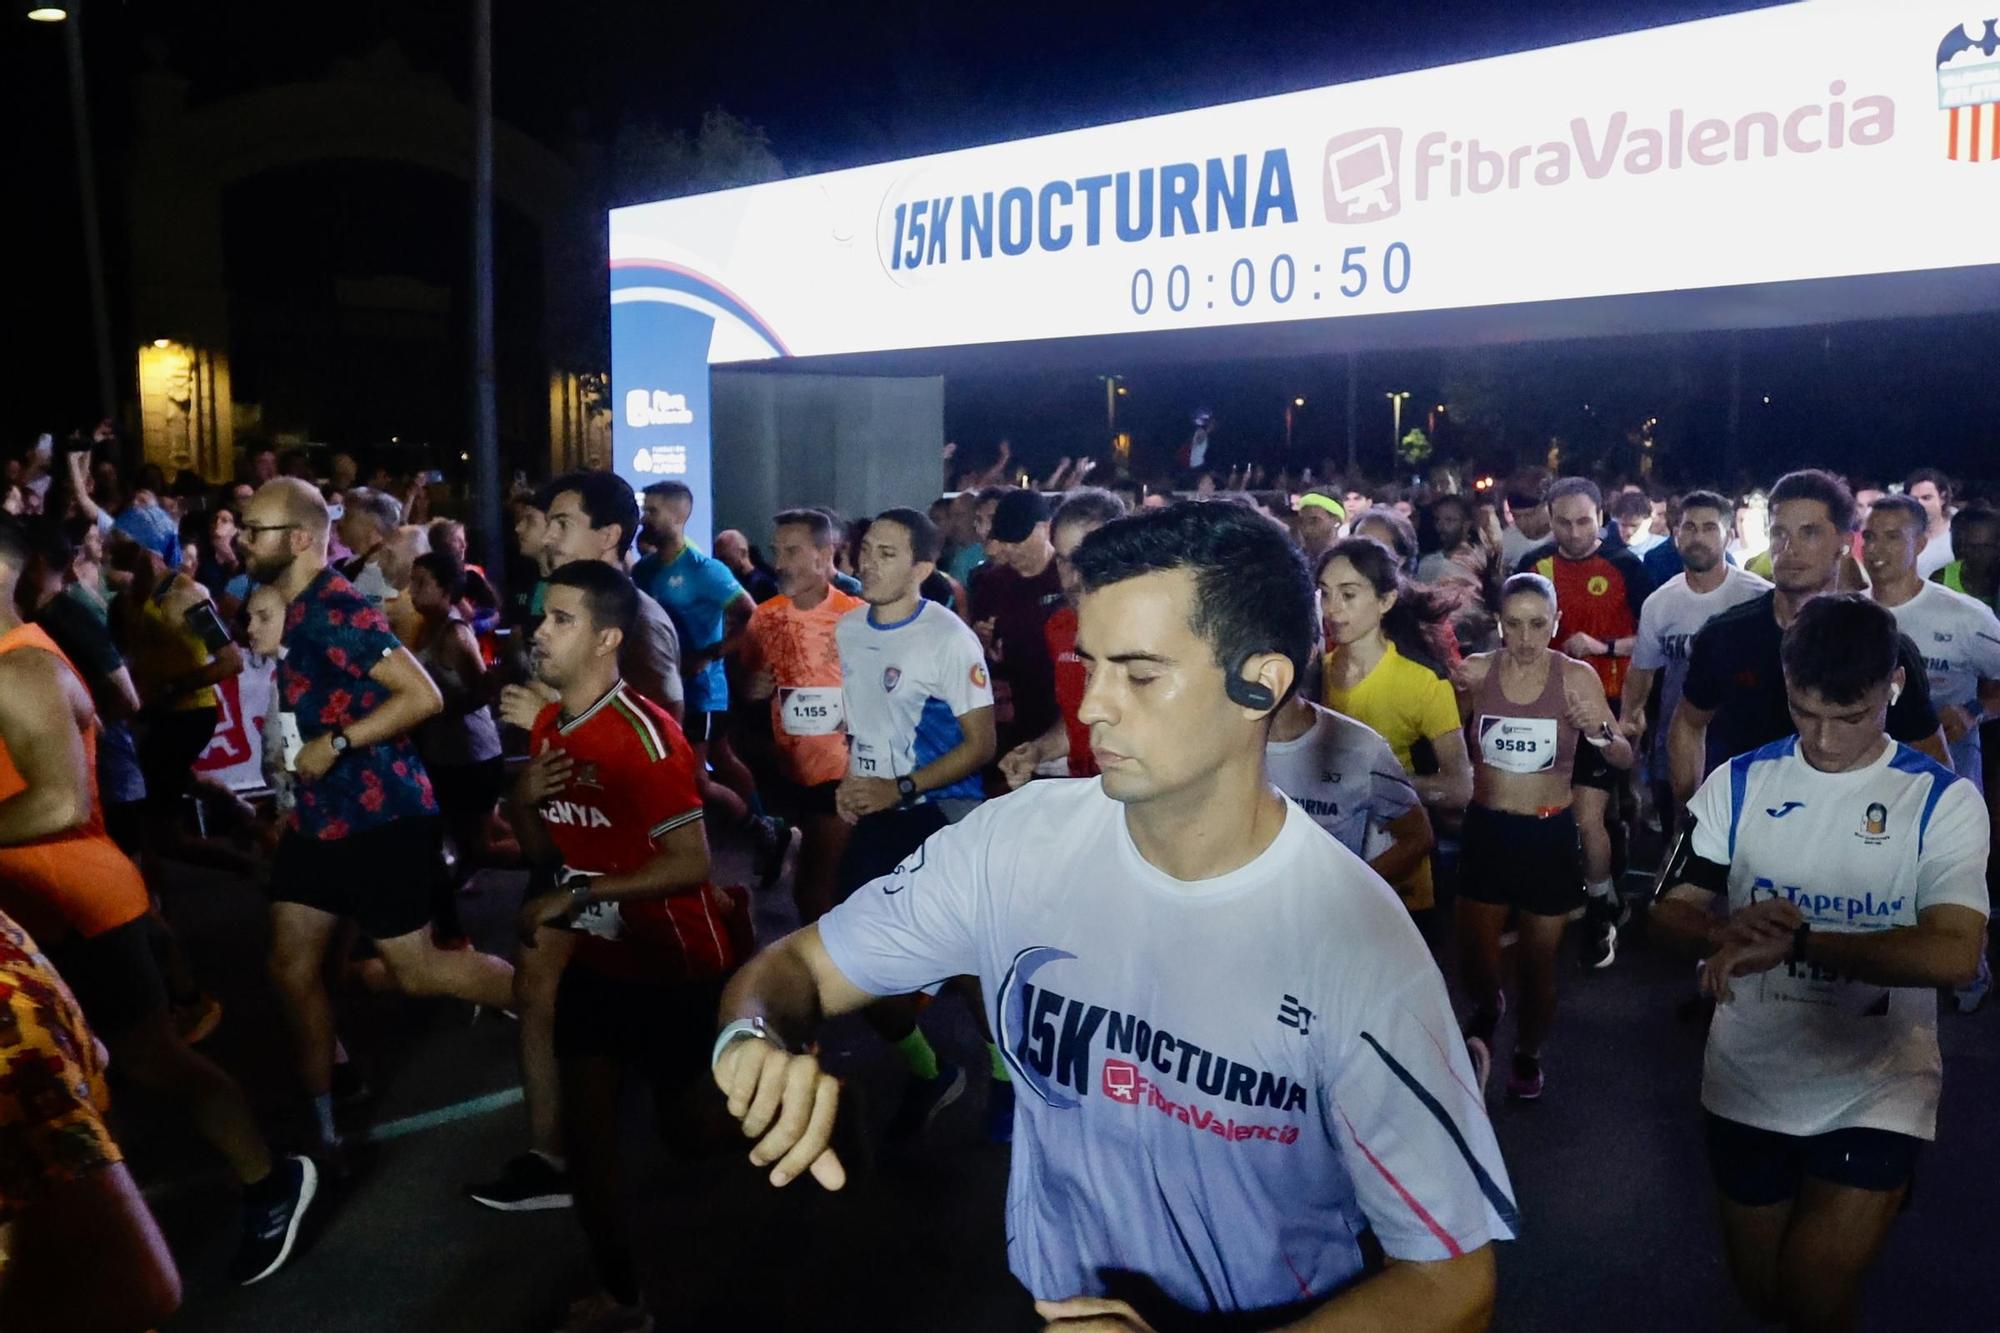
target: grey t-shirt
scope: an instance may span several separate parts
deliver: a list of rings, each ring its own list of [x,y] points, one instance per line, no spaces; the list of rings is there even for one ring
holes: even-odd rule
[[[653,597],[641,589],[638,597],[639,621],[634,633],[624,640],[620,653],[620,671],[625,681],[642,696],[664,707],[678,706],[684,701],[684,688],[680,668],[681,655],[678,634],[668,613]]]
[[[1421,804],[1421,798],[1385,740],[1375,730],[1352,718],[1308,701],[1316,717],[1312,728],[1292,741],[1268,741],[1265,760],[1271,777],[1281,791],[1346,848],[1366,860],[1387,847],[1386,825]]]
[[[829,956],[845,977],[872,995],[908,994],[950,975],[978,975],[1018,1094],[1006,1223],[1010,1269],[1039,1300],[1101,1294],[1126,1273],[1192,1312],[1257,1311],[1325,1297],[1364,1272],[1363,1232],[1371,1230],[1391,1258],[1440,1261],[1512,1236],[1517,1222],[1510,1186],[1439,972],[1395,892],[1294,805],[1273,843],[1240,869],[1196,883],[1172,879],[1138,854],[1119,804],[1094,779],[1034,782],[936,833],[891,874],[866,885],[817,924]]]

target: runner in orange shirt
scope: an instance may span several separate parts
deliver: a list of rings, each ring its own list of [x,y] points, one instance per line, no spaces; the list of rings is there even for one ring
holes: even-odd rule
[[[105,832],[95,778],[96,713],[85,681],[42,629],[19,620],[15,592],[30,549],[24,527],[13,516],[0,516],[0,908],[40,940],[123,1074],[178,1104],[235,1171],[244,1189],[244,1229],[231,1276],[247,1285],[271,1274],[289,1258],[317,1186],[317,1168],[305,1157],[273,1159],[241,1090],[226,1073],[189,1048],[174,1029],[154,949],[148,896],[138,871]]]
[[[833,793],[848,770],[847,736],[842,713],[842,672],[834,631],[839,619],[865,602],[832,586],[833,555],[839,536],[829,515],[817,509],[798,509],[776,515],[773,549],[782,591],[755,608],[739,656],[748,676],[746,702],[761,730],[767,719],[770,741],[759,782],[772,805],[804,831],[793,892],[802,922],[811,922],[831,907],[840,860],[851,829],[837,814]]]

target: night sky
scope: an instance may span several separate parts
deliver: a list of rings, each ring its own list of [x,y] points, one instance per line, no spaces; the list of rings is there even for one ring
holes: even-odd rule
[[[1577,0],[1497,6],[1450,0],[1419,4],[1018,4],[1001,8],[891,5],[681,5],[593,0],[553,5],[496,0],[496,99],[499,116],[547,143],[608,142],[623,125],[687,128],[718,106],[762,128],[788,173],[836,168],[1339,82],[1751,8],[1761,4]],[[107,205],[115,319],[121,317],[122,160],[131,138],[133,74],[161,61],[190,80],[197,101],[323,73],[332,60],[365,54],[392,38],[415,67],[465,87],[469,5],[369,1],[333,6],[90,0],[84,34]],[[1747,345],[1746,390],[1773,388],[1775,410],[1756,422],[1766,453],[1880,469],[1874,442],[1883,432],[1914,431],[1928,441],[1919,451],[1961,468],[1995,439],[1995,422],[1974,416],[1952,387],[1988,363],[1997,328],[1992,320],[1760,334]],[[9,447],[82,413],[90,395],[88,321],[60,34],[10,16],[0,39],[0,73],[13,124],[36,130],[8,137],[15,232],[9,283],[26,350],[5,362]],[[1252,453],[1278,437],[1274,404],[1295,393],[1332,403],[1329,366],[1248,362],[1191,369],[1079,366],[1074,375],[984,376],[952,385],[949,427],[975,452],[1005,432],[1032,458],[1091,447],[1102,432],[1100,371],[1133,374],[1132,427],[1164,445],[1194,405],[1213,406]],[[1577,397],[1599,378],[1621,391],[1649,365],[1671,362],[1686,451],[1696,472],[1712,466],[1720,379],[1716,340],[1682,339],[1547,348],[1509,363],[1509,374],[1547,375],[1550,399]],[[405,223],[413,273],[463,267],[460,214],[447,206]],[[1451,360],[1433,354],[1368,365],[1366,391],[1382,406],[1376,380],[1430,397],[1455,380]],[[1331,413],[1301,418],[1301,447],[1317,452],[1340,430]],[[285,199],[310,209],[313,181],[285,181]],[[455,392],[435,420],[448,433],[457,413]],[[362,438],[379,424],[357,418],[340,428]],[[120,328],[113,348],[127,347],[138,332]]]

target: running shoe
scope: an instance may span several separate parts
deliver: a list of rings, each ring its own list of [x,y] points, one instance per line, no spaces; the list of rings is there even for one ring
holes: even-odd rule
[[[337,1063],[332,1067],[329,1091],[337,1108],[351,1109],[370,1101],[375,1093],[351,1061]]]
[[[913,1139],[927,1132],[938,1115],[961,1097],[968,1085],[965,1069],[949,1062],[940,1061],[939,1074],[931,1080],[909,1079],[888,1131],[891,1140],[902,1141]]]
[[[606,1292],[598,1292],[572,1303],[558,1333],[653,1333],[655,1322],[642,1299],[634,1305],[623,1305]]]
[[[753,846],[753,870],[760,890],[768,890],[776,883],[782,872],[784,861],[792,840],[792,827],[781,817],[765,815],[751,818],[750,824]]]
[[[1596,970],[1610,967],[1615,960],[1619,931],[1630,919],[1630,908],[1615,891],[1609,898],[1598,895],[1591,895],[1585,905],[1583,938],[1578,956],[1584,969]]]
[[[573,1194],[566,1171],[558,1168],[539,1152],[529,1151],[509,1160],[497,1180],[484,1184],[466,1186],[464,1192],[468,1197],[485,1206],[502,1212],[523,1212],[563,1209],[573,1206]]]
[[[1954,989],[1954,1001],[1958,1012],[1962,1014],[1972,1014],[1982,1006],[1992,987],[1993,980],[1991,964],[1983,953],[1979,960],[1978,972],[1973,982],[1966,986]]]
[[[267,1202],[245,1201],[242,1241],[230,1269],[232,1279],[245,1286],[261,1281],[283,1266],[295,1249],[302,1222],[318,1191],[319,1173],[311,1158],[291,1155],[272,1164],[274,1197]]]
[[[214,996],[206,993],[200,993],[186,1003],[176,1004],[172,1010],[172,1021],[183,1042],[191,1046],[200,1043],[210,1036],[220,1024],[223,1014],[222,1004]]]
[[[1492,1056],[1490,1047],[1487,1041],[1478,1036],[1467,1036],[1465,1040],[1465,1046],[1472,1065],[1477,1087],[1481,1098],[1485,1096],[1491,1072]]]
[[[989,1093],[985,1114],[985,1134],[989,1141],[998,1144],[1010,1144],[1013,1136],[1015,1105],[1015,1091],[1011,1081],[994,1079],[989,1084]]]
[[[1538,1057],[1516,1053],[1513,1058],[1506,1091],[1509,1098],[1527,1101],[1536,1100],[1542,1096],[1545,1084],[1544,1071]]]

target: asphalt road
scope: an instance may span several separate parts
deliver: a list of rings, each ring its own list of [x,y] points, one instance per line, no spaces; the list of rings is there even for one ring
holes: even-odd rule
[[[500,1215],[459,1194],[526,1145],[510,1022],[448,1001],[411,1001],[356,993],[341,996],[341,1029],[378,1095],[350,1132],[373,1137],[360,1174],[316,1205],[302,1252],[278,1276],[247,1290],[225,1282],[238,1211],[227,1174],[184,1124],[120,1089],[116,1125],[184,1271],[186,1303],[165,1333],[543,1331],[588,1281],[581,1241],[568,1212]],[[970,1067],[974,1086],[916,1149],[876,1155],[846,1192],[826,1196],[808,1181],[774,1192],[728,1141],[662,1148],[637,1087],[625,1107],[629,1197],[646,1288],[662,1329],[1020,1331],[1037,1327],[1028,1301],[1006,1272],[1001,1214],[1008,1152],[981,1137],[986,1058],[967,1014],[949,997],[924,1017],[941,1053]],[[1497,1328],[1508,1330],[1746,1330],[1758,1327],[1738,1310],[1723,1264],[1704,1163],[1697,1102],[1702,1033],[1675,1012],[1691,991],[1688,966],[1646,947],[1640,928],[1605,974],[1567,972],[1546,1097],[1535,1105],[1493,1103],[1493,1116],[1524,1215],[1524,1238],[1502,1249]],[[2000,1326],[2000,1253],[1989,1224],[2000,1165],[2000,1002],[1975,1016],[1941,1016],[1947,1070],[1939,1135],[1868,1291],[1867,1329],[1975,1333]],[[277,1138],[298,1137],[301,1120],[274,998],[262,972],[263,909],[257,888],[239,877],[181,868],[165,891],[168,911],[228,1014],[207,1049],[243,1080]],[[878,1144],[901,1077],[896,1059],[855,1024],[828,1032],[829,1060],[851,1077],[861,1136]],[[522,877],[493,872],[464,898],[465,919],[484,947],[506,949]],[[782,890],[758,901],[760,938],[784,930],[790,909]],[[721,881],[748,879],[741,855],[724,850]]]

